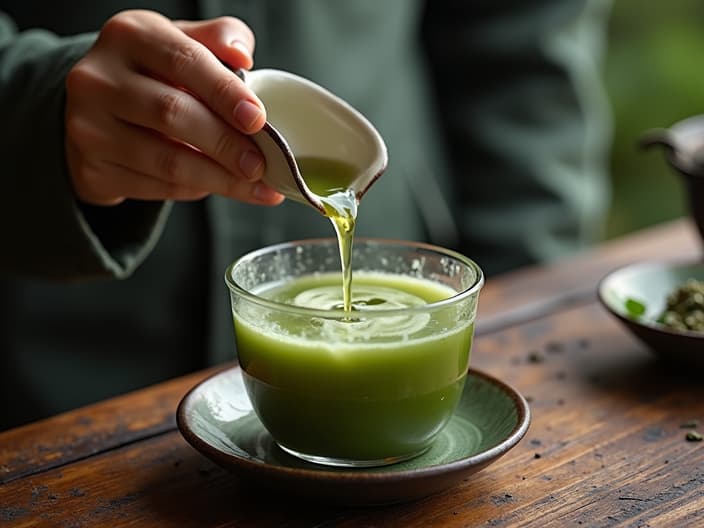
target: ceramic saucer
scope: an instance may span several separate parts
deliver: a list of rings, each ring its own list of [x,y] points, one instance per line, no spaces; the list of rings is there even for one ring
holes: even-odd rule
[[[287,493],[343,504],[366,505],[394,503],[420,498],[448,488],[495,461],[518,443],[527,431],[530,420],[530,411],[525,399],[510,386],[477,370],[470,369],[462,398],[452,419],[427,452],[411,460],[384,467],[358,469],[326,467],[305,462],[287,454],[276,445],[253,411],[246,393],[239,366],[216,374],[197,385],[180,402],[177,412],[178,427],[185,439],[197,450],[221,466],[247,479]]]

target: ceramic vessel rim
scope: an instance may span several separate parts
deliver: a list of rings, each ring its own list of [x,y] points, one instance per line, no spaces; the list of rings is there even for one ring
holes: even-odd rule
[[[370,310],[365,312],[365,317],[391,317],[395,315],[417,312],[426,313],[445,308],[450,305],[458,303],[478,293],[484,285],[485,280],[483,272],[477,263],[468,257],[452,250],[426,243],[411,241],[366,237],[355,237],[353,251],[362,244],[390,246],[419,249],[436,253],[453,258],[474,271],[476,276],[472,285],[450,297],[435,302],[407,308],[378,311]],[[225,274],[225,283],[230,291],[245,298],[250,302],[276,311],[301,314],[313,317],[329,318],[333,317],[344,318],[348,315],[343,309],[320,310],[306,307],[295,306],[265,299],[249,292],[232,279],[232,270],[239,264],[253,259],[262,254],[293,246],[312,245],[328,245],[336,248],[338,244],[337,240],[333,238],[314,238],[279,243],[254,250],[243,255],[227,266]]]
[[[660,271],[670,269],[676,269],[688,267],[699,267],[704,269],[704,262],[698,261],[664,261],[650,260],[637,262],[618,267],[610,272],[599,281],[597,289],[597,295],[600,302],[609,312],[628,325],[633,325],[641,327],[649,331],[672,337],[673,339],[704,340],[704,333],[686,330],[675,330],[648,319],[644,320],[629,317],[615,308],[606,295],[606,290],[610,282],[628,273],[636,273],[649,270]]]
[[[370,135],[377,150],[372,174],[364,180],[363,184],[360,188],[353,187],[357,200],[361,199],[374,182],[383,174],[388,165],[388,152],[384,140],[370,121],[360,112],[345,100],[318,84],[304,77],[286,71],[269,68],[263,68],[244,73],[245,84],[251,77],[255,82],[259,78],[273,77],[285,79],[296,83],[316,93],[343,110],[340,114],[347,120],[351,117]],[[292,151],[285,138],[274,125],[267,120],[261,132],[268,134],[280,150],[286,161],[296,185],[304,198],[323,214],[325,214],[324,206],[315,193],[308,188],[301,174]]]

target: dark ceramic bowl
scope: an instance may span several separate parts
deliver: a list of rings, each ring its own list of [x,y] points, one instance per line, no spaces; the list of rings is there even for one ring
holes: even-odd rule
[[[602,304],[615,316],[636,336],[650,348],[664,359],[701,368],[704,367],[704,332],[674,330],[656,321],[666,307],[668,294],[691,278],[704,282],[704,262],[688,263],[643,262],[623,267],[607,275],[601,282],[598,289],[598,295]],[[629,308],[629,301],[645,306],[645,312],[636,316]]]
[[[683,179],[690,212],[704,242],[704,115],[697,115],[678,122],[667,129],[656,129],[646,132],[641,139],[641,145],[646,147],[661,146],[665,147],[665,155],[668,162],[680,175]]]

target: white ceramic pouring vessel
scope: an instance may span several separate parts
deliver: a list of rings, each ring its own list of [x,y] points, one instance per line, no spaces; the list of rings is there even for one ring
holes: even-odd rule
[[[262,69],[247,72],[237,71],[238,74],[263,102],[267,112],[267,121],[262,130],[251,137],[265,156],[266,164],[263,181],[290,199],[312,206],[325,215],[324,207],[318,196],[310,190],[300,172],[296,158],[309,157],[325,158],[349,163],[358,169],[358,175],[350,185],[359,201],[372,184],[385,171],[388,161],[387,149],[379,133],[363,115],[342,99],[309,80],[288,72],[272,69]]]

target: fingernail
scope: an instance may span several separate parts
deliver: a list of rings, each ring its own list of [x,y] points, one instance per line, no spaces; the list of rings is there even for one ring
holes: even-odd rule
[[[252,193],[255,198],[256,199],[263,202],[271,202],[277,199],[280,201],[283,199],[279,193],[272,188],[261,182],[257,182],[253,187]]]
[[[256,123],[262,117],[262,110],[255,104],[247,100],[241,100],[236,106],[234,112],[235,118],[245,132],[248,132],[252,130]]]
[[[247,150],[240,156],[239,165],[241,170],[245,178],[249,181],[254,181],[260,178],[263,171],[264,162],[262,156],[251,150]]]
[[[230,44],[231,47],[237,50],[247,58],[250,63],[250,68],[253,61],[251,52],[245,43],[239,40],[233,40]]]

